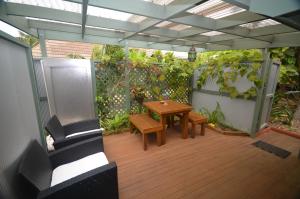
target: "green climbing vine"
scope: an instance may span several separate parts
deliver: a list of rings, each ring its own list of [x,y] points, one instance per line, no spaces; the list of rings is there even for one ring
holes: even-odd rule
[[[201,73],[197,81],[197,85],[200,90],[206,83],[209,78],[216,79],[216,83],[218,84],[220,92],[224,92],[229,94],[231,98],[244,97],[242,98],[248,99],[257,96],[257,90],[262,87],[262,82],[259,77],[259,72],[261,68],[262,57],[262,53],[258,50],[229,50],[231,51],[209,52],[201,53],[198,57],[196,61],[201,67],[200,68]],[[238,79],[245,77],[252,83],[252,86],[245,91],[240,91],[233,85]]]

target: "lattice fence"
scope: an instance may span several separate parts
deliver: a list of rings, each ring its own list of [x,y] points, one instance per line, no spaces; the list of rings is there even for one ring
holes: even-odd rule
[[[189,103],[189,94],[191,90],[189,83],[189,79],[182,78],[179,80],[173,77],[172,74],[164,74],[163,70],[159,66],[155,66],[148,68],[130,68],[127,70],[122,66],[102,66],[98,63],[95,64],[96,78],[98,111],[102,118],[109,118],[113,117],[117,114],[130,113],[136,113],[145,111],[144,107],[139,104],[134,98],[131,93],[132,89],[138,87],[142,88],[146,95],[145,101],[166,99],[170,99],[185,103]]]

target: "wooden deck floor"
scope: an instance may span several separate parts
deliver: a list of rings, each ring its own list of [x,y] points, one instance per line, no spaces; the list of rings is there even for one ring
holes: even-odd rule
[[[169,129],[167,135],[167,144],[160,147],[156,146],[154,138],[150,140],[150,144],[147,151],[143,151],[141,136],[137,134],[124,133],[105,137],[104,140],[106,154],[109,160],[117,161],[118,169],[120,199],[148,198],[152,199],[163,198],[191,198],[214,199],[274,199],[281,198],[285,199],[294,198],[300,198],[300,161],[297,157],[300,149],[300,140],[276,133],[266,133],[255,139],[248,137],[236,137],[223,135],[207,130],[205,137],[197,135],[195,139],[181,139],[179,133],[174,129]],[[287,159],[283,159],[250,145],[257,140],[263,140],[292,152],[292,153]]]

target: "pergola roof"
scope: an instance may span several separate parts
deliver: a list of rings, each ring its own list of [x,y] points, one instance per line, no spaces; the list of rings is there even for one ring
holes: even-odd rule
[[[0,1],[0,19],[30,34],[48,39],[56,40],[79,41],[95,43],[124,45],[127,41],[129,47],[149,48],[178,51],[187,51],[192,45],[196,47],[198,51],[204,50],[215,50],[261,48],[289,46],[300,46],[300,1],[296,0],[196,0],[143,0],[71,0],[67,1],[59,0],[10,0],[2,2]]]

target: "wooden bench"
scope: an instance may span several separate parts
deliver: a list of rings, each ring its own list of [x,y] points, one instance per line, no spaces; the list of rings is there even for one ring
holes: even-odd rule
[[[156,133],[157,143],[158,146],[160,146],[162,141],[162,133],[163,127],[160,123],[153,119],[147,114],[134,114],[136,115],[131,115],[129,116],[130,126],[130,132],[133,133],[133,129],[134,127],[140,131],[142,135],[143,139],[143,146],[144,150],[147,150],[148,136],[149,133]]]
[[[193,139],[195,137],[196,129],[196,125],[199,124],[201,125],[201,131],[200,135],[204,136],[205,134],[205,125],[206,125],[208,121],[206,117],[199,114],[195,112],[191,111],[190,113],[189,111],[189,115],[188,118],[190,123],[191,121],[192,127],[192,131],[191,135]]]
[[[195,112],[191,111],[190,113],[189,111],[188,119],[190,123],[191,121],[192,126],[191,137],[194,138],[195,138],[196,130],[196,125],[201,125],[201,130],[200,135],[205,135],[205,126],[207,123],[208,122],[206,117]],[[182,117],[182,115],[178,114],[175,115],[181,119]],[[173,120],[175,119],[170,119]]]

